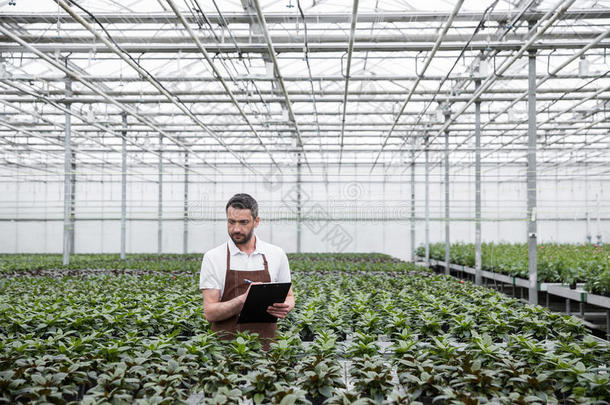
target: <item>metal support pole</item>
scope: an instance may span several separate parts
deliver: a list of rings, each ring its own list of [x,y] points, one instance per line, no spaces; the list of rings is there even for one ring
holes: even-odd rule
[[[589,200],[588,195],[589,194],[588,173],[588,155],[585,151],[584,173],[585,172],[584,184],[585,188],[584,192],[585,204],[586,229],[586,243],[591,245],[592,239],[590,228]],[[586,137],[585,139],[585,145],[586,143]]]
[[[70,232],[70,252],[73,253],[75,252],[75,203],[76,169],[76,154],[72,149],[71,154],[71,166],[70,181],[71,185],[70,196],[70,225],[71,223]]]
[[[163,139],[162,135],[159,135],[159,149],[158,172],[158,239],[157,252],[160,256],[162,252],[162,231],[163,233],[162,210],[163,206],[162,203],[163,177],[163,172],[162,147]]]
[[[301,158],[301,152],[297,152],[297,180],[296,184],[297,190],[297,253],[301,253],[302,245],[301,247],[302,240],[301,235],[302,231],[301,227],[302,223],[302,212],[301,189],[301,165],[302,167]]]
[[[71,230],[72,224],[70,216],[71,216],[71,161],[72,157],[71,148],[71,103],[66,103],[67,112],[65,114],[65,130],[64,145],[65,149],[64,160],[64,219],[63,242],[63,265],[69,265],[71,250],[70,251]],[[66,77],[65,88],[66,97],[70,97],[72,92],[71,87],[71,79]]]
[[[126,159],[127,143],[126,139],[127,135],[127,117],[126,113],[122,113],[122,124],[123,128],[122,133],[123,138],[122,141],[122,149],[121,172],[121,224],[120,257],[121,261],[126,259],[126,184],[127,168]]]
[[[530,50],[528,60],[529,69],[528,90],[528,155],[527,178],[527,210],[528,232],[528,249],[529,271],[529,286],[528,290],[529,304],[534,305],[538,305],[537,282],[537,221],[536,223],[537,190],[536,175],[537,177],[536,144],[536,50]],[[531,20],[529,23],[531,29],[535,23]]]
[[[429,207],[429,148],[429,137],[427,131],[424,136],[425,152],[425,258],[426,266],[430,267],[430,249],[429,226],[429,216],[430,212]]]
[[[598,193],[596,197],[597,199],[596,207],[597,213],[596,225],[597,233],[597,244],[600,245],[602,244],[601,226],[600,219],[600,197]]]
[[[189,167],[189,152],[185,150],[184,155],[184,196],[183,219],[183,253],[186,254],[188,253],[188,187],[189,175],[188,171]]]
[[[475,187],[475,285],[481,285],[482,277],[482,262],[481,239],[481,123],[480,119],[481,109],[481,102],[479,98],[475,102]],[[480,78],[475,81],[475,88],[479,87],[481,83]]]
[[[411,182],[410,186],[411,192],[411,207],[410,230],[410,237],[411,261],[415,262],[416,253],[415,242],[416,231],[415,230],[415,138],[413,138],[413,144],[411,150]]]
[[[445,138],[444,161],[445,168],[444,172],[445,190],[445,274],[450,276],[450,228],[449,219],[450,215],[449,186],[449,131],[448,127],[445,131]],[[446,123],[450,120],[450,113],[447,109],[444,114]]]

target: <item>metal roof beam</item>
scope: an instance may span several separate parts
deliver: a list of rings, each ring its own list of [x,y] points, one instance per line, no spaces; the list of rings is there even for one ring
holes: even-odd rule
[[[353,0],[351,23],[349,41],[347,53],[347,60],[343,100],[343,107],[341,123],[341,131],[340,140],[341,150],[343,147],[344,134],[348,97],[348,92],[351,70],[352,56],[354,45],[356,28],[358,16],[358,8],[359,0]],[[341,167],[342,151],[339,156],[339,171]]]
[[[162,130],[149,120],[140,116],[129,106],[123,105],[110,96],[106,95],[104,91],[99,89],[92,84],[83,79],[79,74],[68,68],[63,66],[58,62],[54,60],[47,55],[41,52],[35,47],[24,41],[18,36],[14,34],[1,25],[0,26],[0,32],[12,38],[16,42],[23,46],[57,69],[64,72],[69,77],[81,83],[102,97],[107,101],[135,118],[139,121],[151,127],[155,131],[161,133],[169,139],[178,144],[182,144],[171,136],[164,135]],[[204,163],[208,164],[205,160]]]
[[[463,0],[458,0],[455,4],[452,12],[445,24],[442,31],[439,35],[430,53],[428,54],[421,73],[416,72],[419,76],[423,76],[433,59],[436,53],[439,49],[447,32],[451,26],[463,3]],[[419,77],[414,82],[407,96],[397,114],[391,127],[382,142],[381,148],[379,151],[378,157],[380,156],[387,143],[388,140],[406,108],[406,107],[411,100],[421,80]],[[372,163],[371,172],[375,167],[376,163]]]
[[[23,92],[32,96],[40,101],[50,105],[60,111],[59,115],[63,117],[67,113],[94,128],[93,132],[101,132],[106,133],[118,139],[123,139],[124,137],[120,131],[116,132],[107,126],[102,125],[98,123],[89,122],[87,118],[73,110],[67,108],[60,104],[50,100],[35,92],[27,88],[5,80],[0,80],[2,83],[18,89]],[[61,129],[63,137],[64,126],[59,123],[55,123],[34,112],[28,114],[33,117],[42,119]],[[98,141],[81,133],[84,131],[72,131],[74,135],[80,136],[93,142],[104,145]],[[0,100],[1,103],[10,107],[24,112],[24,109],[4,100]],[[159,154],[149,148],[139,147],[144,151],[158,156]],[[164,159],[170,163],[182,167],[183,165],[168,158]],[[132,145],[139,146],[128,137],[125,137],[126,141]],[[16,122],[10,122],[15,127],[20,127]],[[113,150],[118,153],[118,150]],[[47,112],[45,115],[49,115]]]
[[[382,43],[360,43],[354,44],[354,52],[381,52],[385,53],[406,52],[429,52],[435,48],[435,44],[431,42],[419,43],[408,42]],[[184,54],[201,53],[197,45],[187,43],[179,44],[164,44],[151,43],[147,44],[124,44],[120,47],[129,53],[163,54],[180,52]],[[260,53],[268,53],[268,45],[261,43],[239,43],[237,47],[233,44],[209,43],[211,44],[202,44],[204,49],[211,53],[233,54]],[[471,43],[467,49],[472,52],[486,50],[490,48],[499,51],[517,51],[523,46],[523,41],[497,41],[491,42],[481,41]],[[580,49],[588,45],[590,41],[576,40],[572,41],[560,40],[531,43],[527,49],[542,50],[565,49]],[[43,53],[70,52],[76,54],[89,54],[92,44],[88,43],[68,44],[54,44],[41,44],[36,47]],[[345,52],[348,45],[344,43],[314,43],[309,45],[309,53],[324,53]],[[276,53],[303,53],[303,43],[288,43],[273,46]],[[443,43],[437,50],[443,52],[461,51],[464,43],[458,42],[452,43]],[[27,50],[23,46],[12,44],[0,44],[0,52],[23,52]],[[96,54],[103,54],[114,53],[113,49],[101,47],[96,49]],[[602,42],[594,46],[595,49],[604,49],[610,47],[609,42]]]
[[[535,32],[527,42],[521,46],[518,52],[509,59],[506,59],[498,69],[493,72],[477,89],[473,95],[459,111],[451,116],[437,133],[432,137],[432,141],[442,134],[443,134],[460,115],[477,100],[483,101],[482,94],[495,82],[496,78],[508,70],[526,51],[534,49],[532,46],[541,34],[551,27],[554,22],[559,19],[574,2],[576,0],[564,0],[556,5],[554,9],[547,12],[542,19],[536,23],[532,30],[536,29],[541,25],[541,29]]]
[[[192,113],[183,103],[165,89],[161,84],[157,82],[151,74],[140,66],[132,59],[126,56],[115,44],[111,43],[109,39],[104,37],[89,24],[83,17],[79,15],[63,0],[53,0],[67,12],[79,23],[89,31],[99,40],[105,44],[108,50],[114,53],[122,59],[131,67],[140,74],[164,96],[169,101],[177,107],[186,115],[190,117],[195,122],[209,135],[230,152],[230,150],[218,136],[196,117]],[[185,150],[189,150],[189,146],[183,144],[179,141],[160,130],[159,133],[163,136],[182,146]],[[244,166],[249,167],[240,155],[233,154],[236,159],[241,162]],[[133,111],[127,110],[116,105],[128,114],[133,115]],[[207,163],[199,154],[197,157]]]
[[[258,0],[252,0],[253,4],[256,10],[260,25],[261,25],[263,33],[267,46],[267,51],[273,63],[275,74],[283,94],[290,120],[293,122],[300,147],[303,148],[303,144],[298,123],[292,107],[292,103],[286,88],[283,78],[281,74],[278,60],[276,56],[276,51],[273,43],[271,39],[265,18]],[[303,150],[303,157],[308,168],[311,171],[304,149]],[[300,52],[304,46],[300,43]]]
[[[352,75],[349,81],[412,81],[418,79],[418,76],[412,75]],[[143,82],[147,80],[139,76],[99,76],[81,75],[82,78],[90,82]],[[210,76],[206,77],[198,76],[155,76],[157,80],[163,82],[215,82],[219,79]],[[9,78],[13,81],[28,81],[61,82],[65,80],[65,76],[44,76],[14,75]],[[271,82],[276,80],[272,77],[259,75],[246,75],[232,78],[223,77],[224,80],[241,81],[252,81]],[[591,74],[582,75],[578,74],[567,74],[561,75],[557,74],[551,78],[556,80],[571,79],[589,79],[597,77],[599,75]],[[345,77],[341,75],[330,75],[326,76],[312,76],[311,79],[316,82],[323,81],[344,81]],[[507,74],[497,78],[497,81],[527,80],[527,75]],[[284,82],[292,82],[309,81],[309,76],[283,76]],[[437,81],[442,80],[445,76],[429,75],[420,76],[421,81]],[[472,79],[471,75],[458,74],[451,76],[446,80],[457,80]],[[539,74],[536,79],[542,79],[548,76],[547,74]]]
[[[195,34],[189,25],[184,16],[177,7],[173,0],[165,0],[176,15],[181,23],[184,27],[201,52],[217,79],[221,84],[231,101],[238,110],[242,118],[247,124],[251,131],[258,140],[263,149],[269,156],[272,162],[278,169],[281,173],[282,171],[280,167],[252,124],[236,98],[226,82],[222,77],[221,73],[217,68],[206,50],[203,46],[200,40]]]
[[[446,21],[451,13],[442,11],[426,12],[405,12],[362,13],[359,17],[360,23],[401,23]],[[96,18],[102,23],[119,24],[178,24],[179,20],[174,13],[109,13],[101,12],[96,14]],[[51,24],[62,23],[73,23],[74,21],[69,15],[52,13],[0,13],[0,22],[8,23],[29,24],[47,23]],[[590,8],[584,8],[568,11],[561,16],[561,20],[604,19],[610,19],[610,9]],[[325,13],[323,14],[309,14],[305,16],[305,22],[312,24],[350,24],[351,13]],[[213,13],[206,13],[206,18],[213,24],[225,24],[225,20],[230,24],[248,24],[251,20],[251,15],[244,13],[225,13],[221,16]],[[275,13],[264,15],[269,24],[293,24],[303,19],[294,13]],[[520,14],[518,10],[511,11],[499,11],[490,13],[488,19],[492,21],[508,21]],[[479,21],[483,16],[484,12],[462,12],[455,17],[455,21]],[[522,20],[539,20],[547,14],[548,10],[525,11],[522,16]],[[196,23],[194,16],[186,16],[187,22]]]

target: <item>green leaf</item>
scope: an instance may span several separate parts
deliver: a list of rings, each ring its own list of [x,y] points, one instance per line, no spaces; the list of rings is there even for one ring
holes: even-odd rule
[[[328,398],[331,397],[332,393],[332,390],[330,386],[325,385],[325,386],[320,387],[318,388],[318,392],[324,397]]]
[[[298,397],[294,394],[289,394],[285,396],[284,397],[280,402],[280,405],[292,405],[296,404]]]

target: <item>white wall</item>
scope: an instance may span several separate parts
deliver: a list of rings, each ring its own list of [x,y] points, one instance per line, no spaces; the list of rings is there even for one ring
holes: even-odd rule
[[[302,251],[335,251],[382,252],[406,259],[410,259],[410,173],[408,168],[383,176],[383,169],[369,175],[369,167],[343,167],[339,183],[336,176],[328,176],[328,184],[321,174],[311,175],[303,168],[302,199],[304,221],[302,225]],[[259,200],[262,221],[258,232],[261,238],[281,246],[288,252],[296,251],[296,226],[294,210],[295,172],[286,168],[278,182],[268,183],[260,176],[252,176],[243,168],[224,168],[224,175],[205,172],[205,176],[191,174],[189,189],[189,252],[202,252],[226,240],[224,205],[235,192],[248,192]],[[0,167],[3,176],[0,185],[0,253],[34,252],[61,252],[63,225],[63,176],[23,176],[25,169],[20,171]],[[539,241],[584,243],[586,239],[586,214],[591,215],[590,230],[594,242],[599,231],[604,242],[610,240],[608,191],[606,182],[589,180],[586,185],[583,177],[571,179],[559,171],[540,173],[538,185],[538,227]],[[77,175],[75,242],[75,252],[118,252],[120,245],[120,176],[109,172],[102,177],[89,172]],[[526,192],[523,169],[485,167],[483,171],[483,214],[482,234],[485,241],[524,242],[526,235]],[[157,178],[152,167],[133,170],[143,174],[129,176],[127,196],[127,252],[157,252]],[[474,242],[474,172],[472,168],[452,169],[450,192],[451,241]],[[163,186],[163,252],[181,252],[183,244],[183,172],[168,167]],[[442,168],[436,167],[430,173],[430,237],[432,242],[444,240],[444,189]],[[416,246],[424,243],[424,172],[421,164],[416,169]]]

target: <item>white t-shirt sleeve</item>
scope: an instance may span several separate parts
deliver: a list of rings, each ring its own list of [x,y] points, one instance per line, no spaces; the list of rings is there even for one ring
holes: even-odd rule
[[[291,281],[291,277],[289,263],[287,256],[285,252],[281,252],[281,256],[280,265],[278,270],[278,274],[276,282],[282,282],[282,283]]]
[[[222,290],[221,280],[219,279],[218,274],[214,266],[214,264],[210,258],[208,253],[206,253],[203,258],[201,267],[199,289],[215,289]]]

